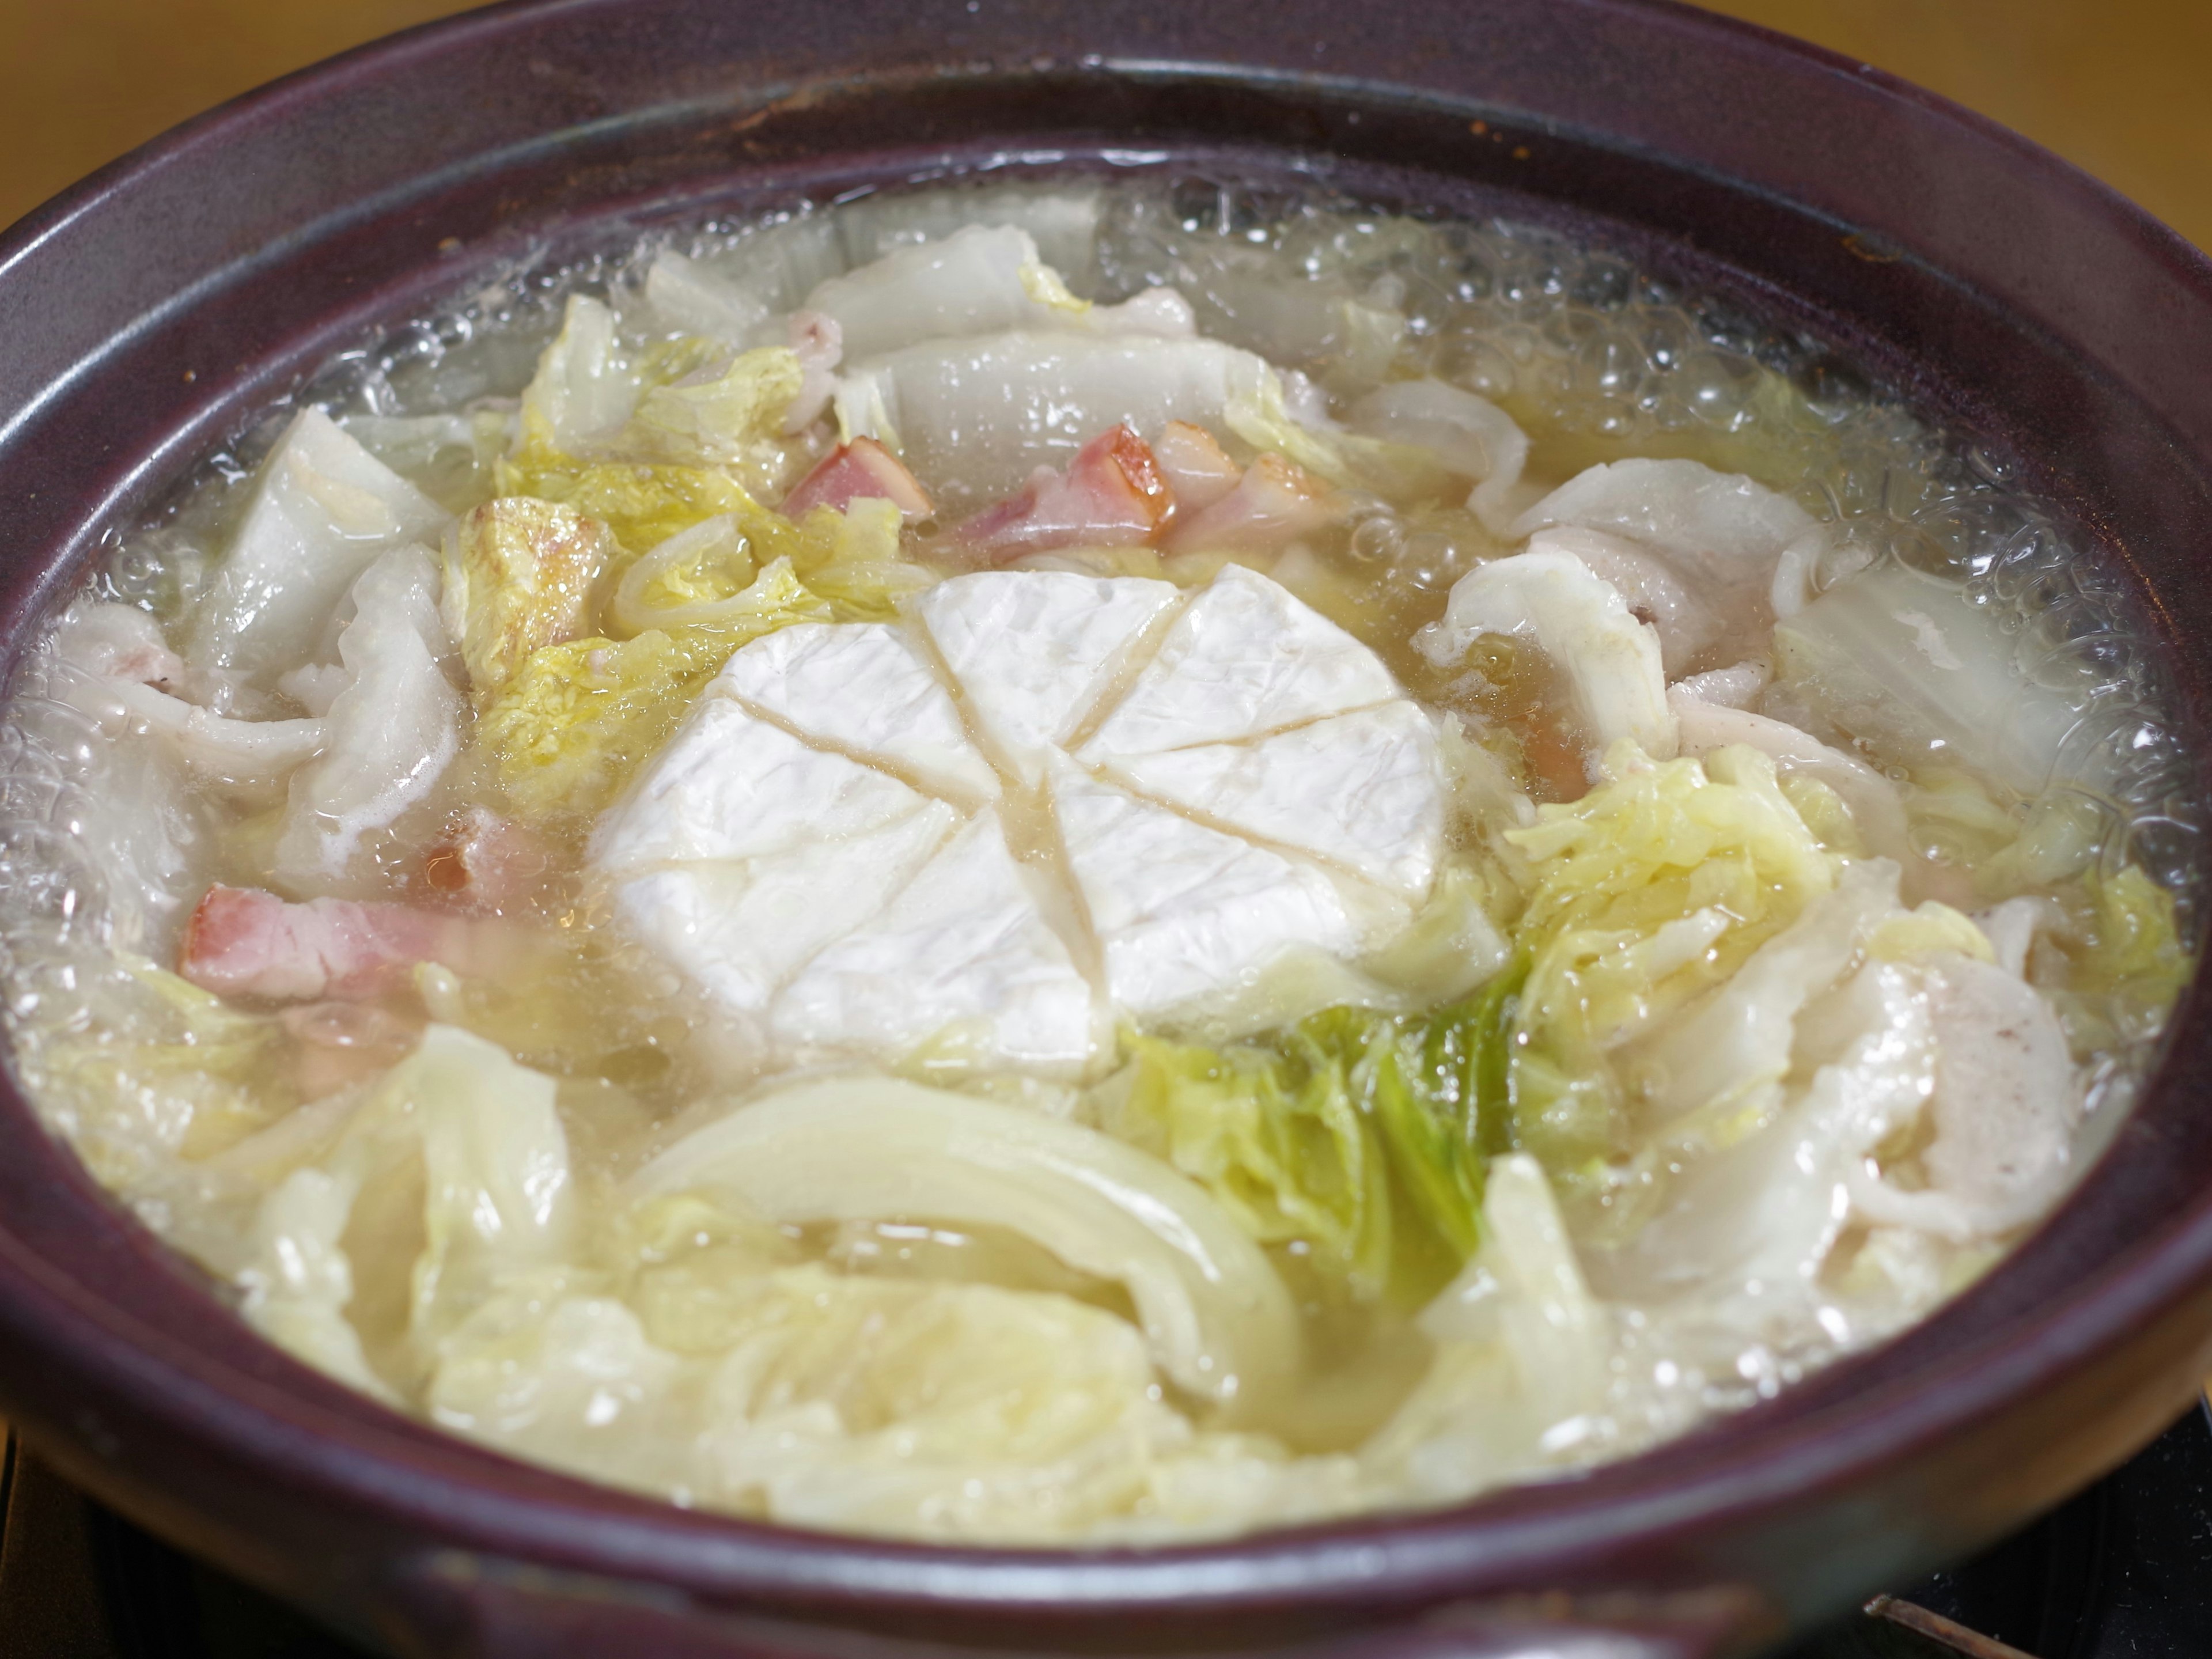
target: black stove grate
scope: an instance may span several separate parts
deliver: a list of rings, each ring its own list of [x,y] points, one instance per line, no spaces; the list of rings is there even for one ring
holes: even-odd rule
[[[1899,1597],[2039,1659],[2179,1659],[2212,1655],[2212,1420],[2201,1405],[2114,1474],[1964,1565],[1898,1591]],[[1777,1659],[1923,1659],[1954,1652],[1888,1621],[1858,1615],[1795,1646]]]

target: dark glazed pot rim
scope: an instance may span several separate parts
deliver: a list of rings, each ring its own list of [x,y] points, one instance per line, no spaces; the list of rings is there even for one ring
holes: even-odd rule
[[[1972,430],[1989,429],[2081,529],[2126,564],[2179,668],[2184,725],[2203,756],[2212,630],[2177,602],[2185,553],[2171,532],[2212,499],[2212,264],[2110,191],[2011,133],[1862,64],[1665,0],[1485,0],[1362,21],[1354,42],[1323,0],[1167,16],[1168,7],[1101,0],[1079,38],[1048,0],[964,6],[849,0],[842,16],[894,41],[854,70],[801,19],[762,18],[759,82],[668,69],[665,100],[642,94],[650,31],[684,17],[744,70],[696,0],[520,0],[398,35],[247,95],[143,147],[18,222],[0,244],[1,481],[70,433],[102,434],[101,386],[149,363],[173,370],[137,429],[79,468],[66,501],[0,500],[0,633],[11,652],[81,568],[98,530],[219,436],[438,263],[448,220],[464,247],[442,282],[534,228],[580,222],[613,202],[666,212],[694,174],[784,167],[832,151],[805,124],[884,96],[940,119],[937,96],[1020,101],[1024,87],[1055,87],[1162,122],[1177,154],[1231,141],[1207,99],[1261,126],[1253,152],[1321,155],[1353,183],[1401,166],[1376,131],[1459,132],[1465,153],[1425,155],[1402,176],[1434,184],[1477,171],[1486,198],[1534,212],[1570,178],[1575,210],[1663,244],[1677,226],[1641,218],[1642,191],[1675,192],[1696,222],[1669,253],[1838,339]],[[2160,1163],[2212,1169],[2212,1141],[2185,1132],[2187,1079],[2212,1074],[2212,1040],[2192,987],[2160,1081],[2062,1212],[1935,1322],[1639,1458],[1446,1509],[1159,1550],[980,1551],[817,1534],[678,1510],[519,1464],[384,1411],[249,1338],[49,1145],[11,1089],[0,1102],[0,1340],[35,1362],[0,1380],[0,1399],[94,1488],[191,1540],[200,1480],[238,1471],[254,1500],[372,1514],[418,1552],[471,1551],[828,1616],[956,1606],[982,1619],[1301,1608],[1358,1613],[1511,1588],[1758,1582],[1793,1608],[1837,1601],[1897,1566],[1975,1541],[2131,1450],[2179,1406],[2212,1336],[2212,1194],[2187,1200],[2157,1185]],[[514,104],[464,112],[459,157],[433,166],[416,148],[330,163],[354,190],[341,204],[226,207],[174,286],[110,270],[83,311],[107,320],[90,342],[30,326],[45,295],[117,225],[164,223],[230,167],[387,100],[397,120],[497,60]],[[222,306],[334,246],[368,266],[372,236],[411,249],[331,302],[337,321],[270,337],[270,364],[222,354],[248,331]],[[1865,166],[1845,165],[1763,107],[1709,115],[1714,63],[1770,78],[1820,122],[1866,121]],[[2126,455],[2057,442],[2044,410],[2064,378],[2130,414]],[[208,1546],[265,1578],[307,1582],[240,1514],[210,1531]],[[1981,257],[1975,240],[2031,208],[2054,233],[2046,261]],[[2012,1475],[2005,1447],[1974,1431],[1998,1419],[2068,1440],[2068,1457]],[[2130,295],[2086,313],[2080,262],[2126,252]],[[1910,177],[1915,144],[1942,155],[1979,193],[1948,213],[1938,183]],[[1463,133],[1469,112],[1527,136],[1528,179]],[[2011,340],[2033,358],[2010,385],[1947,368]],[[2107,487],[2164,457],[2177,480],[2148,506]],[[1827,1564],[1761,1559],[1814,1547],[1827,1516],[1857,1504]],[[621,60],[606,82],[572,85],[585,49]],[[1242,52],[1221,31],[1265,15],[1276,34]],[[1531,44],[1477,71],[1483,31]],[[1542,53],[1584,42],[1589,86]],[[623,173],[610,158],[630,141],[667,165]],[[141,1447],[181,1448],[160,1476],[131,1467]],[[2114,1235],[2131,1206],[2151,1224],[2140,1238]],[[1909,225],[1885,214],[1886,191],[1913,201]],[[1098,143],[1045,126],[1079,156]],[[2130,308],[2160,319],[2154,350]],[[1419,58],[1421,18],[1444,44]],[[1617,78],[1641,63],[1658,89]],[[659,134],[707,131],[693,151]],[[1984,1492],[1940,1491],[1979,1473]]]

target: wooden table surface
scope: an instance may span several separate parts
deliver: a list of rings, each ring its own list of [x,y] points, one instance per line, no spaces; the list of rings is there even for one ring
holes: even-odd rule
[[[1713,9],[1794,33],[1907,77],[2013,126],[2100,176],[2205,247],[2212,247],[2212,0],[1726,0]],[[8,222],[78,177],[188,116],[276,76],[383,33],[465,9],[447,0],[0,0],[0,223]]]

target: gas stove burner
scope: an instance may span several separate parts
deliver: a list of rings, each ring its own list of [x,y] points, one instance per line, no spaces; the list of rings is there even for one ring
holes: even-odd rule
[[[2141,1656],[2212,1655],[2212,1573],[2205,1564],[2212,1526],[2212,1416],[2195,1409],[2122,1470],[1973,1560],[1882,1598],[1771,1659],[2140,1659]],[[9,1449],[3,1532],[0,1532],[0,1653],[67,1652],[82,1659],[374,1659],[369,1650],[322,1630],[285,1606],[206,1566],[70,1491],[48,1469]]]

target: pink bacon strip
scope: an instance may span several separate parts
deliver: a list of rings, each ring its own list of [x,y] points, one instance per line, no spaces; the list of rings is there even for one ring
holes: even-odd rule
[[[178,971],[191,983],[219,994],[242,994],[286,1001],[368,998],[390,988],[420,963],[436,961],[460,967],[478,953],[471,922],[461,918],[399,904],[321,898],[295,904],[264,890],[211,886],[186,926]]]

